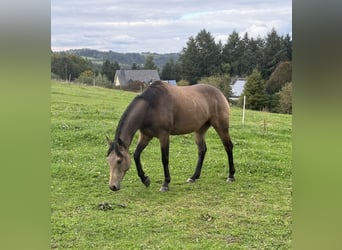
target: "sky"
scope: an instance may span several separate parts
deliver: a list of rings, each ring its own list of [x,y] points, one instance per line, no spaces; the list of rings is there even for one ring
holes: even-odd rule
[[[247,32],[249,36],[255,38],[259,36],[263,38],[274,28],[279,35],[292,35],[292,0],[286,0],[175,0],[171,1],[151,0],[56,0],[51,0],[51,50],[56,51],[61,51],[72,49],[88,48],[103,51],[112,51],[125,53],[134,52],[176,53],[182,50],[191,36],[195,37],[203,28],[215,37],[216,42],[221,41],[225,44],[229,36],[234,30],[242,36]]]

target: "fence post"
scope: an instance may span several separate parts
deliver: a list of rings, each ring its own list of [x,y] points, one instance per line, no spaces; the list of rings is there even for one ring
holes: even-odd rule
[[[243,111],[242,120],[242,124],[244,127],[245,113],[245,108],[246,96],[244,96],[243,99]]]

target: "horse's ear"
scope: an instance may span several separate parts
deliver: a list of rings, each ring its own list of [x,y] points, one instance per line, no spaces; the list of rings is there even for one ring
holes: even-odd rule
[[[109,146],[113,143],[112,142],[108,136],[109,135],[106,135],[106,139]]]

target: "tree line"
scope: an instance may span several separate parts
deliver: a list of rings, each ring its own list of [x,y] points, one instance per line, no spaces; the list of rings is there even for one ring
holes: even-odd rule
[[[283,61],[292,61],[292,40],[289,35],[283,36],[279,36],[273,28],[264,39],[260,38],[249,38],[247,31],[242,38],[235,30],[230,34],[225,45],[221,41],[216,43],[213,35],[209,32],[203,29],[194,37],[190,37],[186,45],[183,49],[177,62],[170,60],[164,67],[161,76],[165,75],[174,79],[185,79],[191,84],[196,84],[201,77],[207,77],[215,75],[219,75],[228,74],[233,77],[237,76],[241,77],[245,77],[251,74],[255,68],[261,72],[263,79],[268,79],[279,63]]]
[[[247,78],[247,83],[244,90],[247,108],[259,110],[264,109],[274,112],[292,113],[292,98],[292,38],[288,35],[280,37],[274,28],[263,38],[250,38],[247,32],[241,37],[235,30],[229,35],[226,43],[216,42],[213,35],[204,29],[194,37],[190,37],[178,57],[171,57],[161,69],[154,62],[156,58],[154,54],[146,54],[144,64],[132,62],[131,69],[158,69],[161,79],[170,80],[176,80],[178,85],[189,85],[205,82],[216,86],[222,90],[227,98],[231,97],[231,84],[235,79],[240,77]],[[64,52],[51,52],[51,67],[52,77],[58,78],[69,81],[75,81],[107,87],[113,87],[115,71],[122,67],[117,61],[105,60],[101,65],[81,56]],[[241,105],[241,99],[237,104]]]

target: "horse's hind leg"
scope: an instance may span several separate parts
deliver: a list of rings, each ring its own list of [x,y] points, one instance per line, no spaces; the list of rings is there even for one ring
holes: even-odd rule
[[[140,133],[138,144],[134,153],[134,159],[136,166],[138,174],[143,184],[147,187],[150,185],[150,180],[148,176],[145,176],[145,174],[142,168],[142,165],[140,159],[141,152],[142,152],[151,140],[153,138],[143,135],[145,134]]]
[[[233,144],[229,135],[228,129],[228,125],[223,127],[221,122],[221,126],[215,126],[213,125],[221,140],[226,152],[228,157],[229,167],[229,175],[227,179],[227,182],[231,182],[235,181],[235,176],[234,178],[235,170],[233,158]]]
[[[192,183],[196,181],[195,180],[200,178],[201,171],[204,159],[207,149],[204,136],[210,125],[209,123],[206,123],[200,130],[195,132],[195,141],[197,145],[198,149],[198,159],[194,174],[187,181],[188,183]]]

